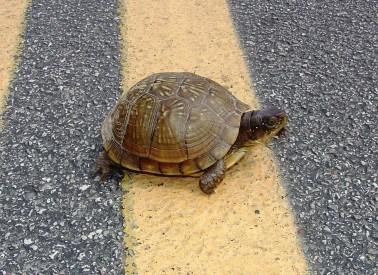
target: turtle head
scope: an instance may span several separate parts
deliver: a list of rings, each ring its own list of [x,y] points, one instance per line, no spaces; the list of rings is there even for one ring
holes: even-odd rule
[[[247,136],[248,141],[246,143],[251,145],[255,143],[265,143],[275,136],[279,136],[283,133],[285,125],[287,124],[288,118],[284,111],[275,107],[268,107],[261,110],[256,110],[244,113],[242,117],[241,124],[241,129]]]

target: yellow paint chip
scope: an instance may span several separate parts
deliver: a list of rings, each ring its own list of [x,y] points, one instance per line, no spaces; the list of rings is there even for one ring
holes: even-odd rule
[[[160,177],[139,174],[133,177],[131,183],[124,181],[123,186],[126,190],[124,200],[125,232],[125,246],[133,250],[126,258],[126,274],[307,274],[307,266],[297,240],[293,218],[277,175],[274,157],[268,148],[257,146],[238,164],[227,172],[225,179],[217,189],[216,195],[208,196],[203,194],[198,187],[198,178]],[[168,0],[164,1],[132,0],[124,0],[120,10],[122,17],[121,35],[123,40],[124,90],[151,73],[166,71],[189,71],[213,79],[226,87],[240,99],[254,107],[258,106],[256,98],[252,96],[250,78],[229,15],[227,3],[223,1]]]
[[[16,66],[17,60],[16,56],[19,49],[20,38],[23,28],[24,15],[27,7],[30,1],[28,0],[0,0],[0,76],[0,114],[4,111],[8,90],[9,84]],[[0,121],[0,130],[2,127],[2,121]]]

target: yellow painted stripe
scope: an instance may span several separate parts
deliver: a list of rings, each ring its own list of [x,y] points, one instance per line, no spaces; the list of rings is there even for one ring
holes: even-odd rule
[[[29,0],[0,0],[0,76],[0,115],[4,110],[4,109],[8,92],[8,87],[17,63],[17,55],[19,48],[20,40],[20,36],[23,30],[24,15],[29,2]],[[0,130],[2,127],[2,121],[0,121]]]
[[[263,147],[256,147],[246,158],[228,172],[224,181],[218,188],[216,194],[209,196],[202,194],[198,187],[198,178],[171,178],[143,175],[134,176],[130,183],[124,180],[125,195],[124,200],[125,231],[126,235],[125,244],[129,251],[126,261],[126,274],[223,274],[307,274],[306,263],[298,243],[292,215],[285,199],[285,193],[277,175],[277,168],[271,151]],[[166,71],[190,71],[213,79],[228,88],[239,98],[255,108],[258,104],[251,90],[251,82],[230,17],[226,1],[218,0],[199,1],[193,0],[168,0],[162,1],[140,0],[124,0],[121,7],[122,23],[124,89],[151,73]]]

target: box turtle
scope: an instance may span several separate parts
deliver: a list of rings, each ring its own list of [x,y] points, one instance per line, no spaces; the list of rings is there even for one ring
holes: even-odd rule
[[[114,107],[106,117],[102,125],[102,135],[104,151],[100,153],[97,160],[98,170],[103,181],[110,176],[114,168],[120,166],[131,170],[161,175],[188,176],[200,176],[199,185],[203,192],[211,194],[225,176],[225,171],[241,159],[247,153],[247,147],[257,142],[264,142],[282,132],[287,121],[287,116],[284,112],[274,107],[270,107],[262,110],[250,110],[249,106],[240,101],[221,85],[209,79],[192,73],[182,72],[167,72],[154,74],[138,82],[126,93],[122,94]]]

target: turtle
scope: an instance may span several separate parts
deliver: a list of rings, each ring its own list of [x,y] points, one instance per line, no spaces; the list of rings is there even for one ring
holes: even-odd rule
[[[132,171],[167,176],[186,176],[199,177],[199,187],[204,193],[209,194],[213,193],[216,187],[223,179],[227,170],[243,158],[251,145],[258,143],[264,143],[273,137],[282,133],[288,120],[286,113],[282,110],[272,106],[259,110],[254,110],[231,94],[227,89],[211,79],[190,72],[163,72],[153,74],[141,80],[120,96],[116,104],[105,118],[101,127],[101,132],[104,150],[100,153],[97,159],[97,171],[101,174],[101,178],[104,182],[113,172],[116,167],[125,168]]]

